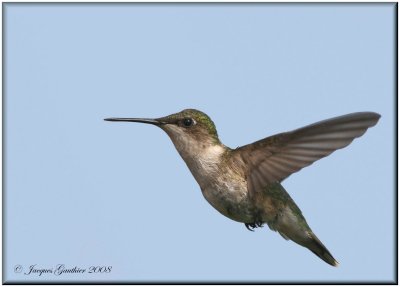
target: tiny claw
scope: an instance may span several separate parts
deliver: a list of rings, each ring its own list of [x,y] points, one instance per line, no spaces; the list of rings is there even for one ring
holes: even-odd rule
[[[254,232],[254,230],[249,227],[251,227],[255,228],[251,225],[253,224],[245,223],[245,227],[250,231]]]
[[[254,231],[255,228],[263,227],[263,222],[259,221],[252,223],[245,223],[246,228],[251,231]]]

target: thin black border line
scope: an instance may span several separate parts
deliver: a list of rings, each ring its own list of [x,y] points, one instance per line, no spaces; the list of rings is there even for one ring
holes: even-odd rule
[[[398,22],[398,1],[388,2],[250,2],[171,2],[2,2],[2,101],[2,154],[3,158],[2,163],[2,245],[2,284],[7,285],[104,285],[204,285],[301,285],[398,285],[398,193],[398,179],[397,175],[398,169],[398,125],[397,121],[398,117]],[[280,4],[302,4],[318,5],[333,4],[357,4],[361,5],[370,4],[379,4],[381,5],[394,4],[394,54],[394,93],[394,110],[395,120],[394,127],[395,143],[394,150],[395,158],[394,177],[396,190],[394,190],[394,202],[395,218],[394,222],[395,238],[394,246],[395,254],[395,260],[394,264],[395,270],[395,281],[368,281],[364,282],[360,281],[356,282],[349,281],[345,282],[332,282],[316,281],[312,282],[270,281],[266,282],[230,281],[203,281],[199,282],[185,281],[144,281],[122,282],[113,280],[107,281],[35,281],[31,282],[27,281],[5,283],[5,242],[4,238],[5,216],[5,164],[6,160],[5,145],[5,104],[6,104],[5,97],[6,76],[5,71],[5,22],[5,6],[10,5],[29,4],[69,4],[73,5],[86,4],[113,4],[163,4],[167,5],[176,4],[185,4],[183,5],[198,4],[206,5],[215,4],[225,4],[229,5],[246,4],[257,4],[261,5]]]
[[[80,2],[70,2],[66,1],[54,2],[29,2],[20,1],[16,2],[2,2],[3,6],[6,5],[16,5],[23,4],[42,5],[51,4],[49,5],[61,4],[65,5],[66,4],[76,5],[85,4],[85,5],[90,4],[99,5],[106,4],[104,5],[124,4],[131,5],[142,4],[149,5],[156,4],[156,5],[165,4],[167,6],[175,4],[184,5],[199,5],[197,4],[204,5],[222,4],[225,5],[249,5],[247,4],[256,5],[258,4],[263,5],[287,5],[285,4],[292,5],[330,5],[334,4],[341,5],[386,5],[393,4],[397,7],[399,1],[381,2],[377,1],[373,2],[332,2],[334,1],[326,2],[258,2],[254,1],[230,2],[224,2],[220,1],[208,2],[195,1],[191,2],[181,2],[177,1],[161,2],[156,1],[154,2],[141,1],[135,2],[124,2],[118,1],[112,2],[108,1],[104,2],[88,2],[84,1]]]
[[[5,169],[5,161],[6,163],[5,156],[6,156],[5,149],[5,107],[5,87],[6,83],[5,68],[5,59],[6,61],[5,52],[5,30],[6,32],[5,25],[6,21],[5,20],[5,6],[3,2],[2,5],[2,63],[2,282],[5,283],[5,270],[6,272],[5,263],[5,258],[6,258],[5,254],[6,250],[5,245],[5,238],[4,234],[6,221],[5,220],[5,206],[6,208],[5,202],[6,198],[5,194],[5,182],[6,178]]]
[[[394,192],[394,201],[395,219],[394,224],[395,224],[394,228],[395,232],[395,244],[394,248],[396,256],[395,255],[396,260],[395,264],[395,276],[396,284],[398,284],[398,214],[398,176],[397,178],[398,170],[398,97],[399,93],[398,86],[398,1],[395,5],[394,14],[395,12],[394,19],[394,25],[395,23],[394,31],[395,35],[394,36],[395,47],[394,52],[394,58],[395,62],[394,67],[394,74],[395,80],[394,78],[395,87],[394,91],[395,91],[394,99],[395,129],[395,144],[394,148],[395,160],[395,165],[394,169],[395,173],[394,177],[395,179],[395,185],[396,189]]]

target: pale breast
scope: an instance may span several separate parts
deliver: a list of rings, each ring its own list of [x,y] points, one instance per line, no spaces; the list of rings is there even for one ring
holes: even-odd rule
[[[248,223],[254,222],[252,206],[248,197],[247,188],[247,184],[243,176],[229,166],[223,161],[223,157],[226,151],[226,147],[219,145],[211,145],[205,148],[197,146],[198,150],[196,150],[196,145],[191,146],[191,153],[180,152],[180,153],[199,185],[206,200],[216,209],[222,214],[233,220]]]
[[[229,166],[225,165],[221,161],[213,167],[214,171],[212,173],[204,174],[198,182],[204,196],[209,203],[222,214],[233,220],[246,223],[254,222],[253,213],[253,208],[248,196],[246,179]]]

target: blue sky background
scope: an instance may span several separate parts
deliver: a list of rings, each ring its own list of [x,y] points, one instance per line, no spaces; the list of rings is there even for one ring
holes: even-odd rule
[[[394,26],[395,4],[109,4],[22,4],[8,3],[4,5],[4,39],[4,133],[5,275],[6,282],[43,280],[132,281],[273,281],[312,282],[389,281],[394,279],[394,161],[394,86]],[[283,184],[302,210],[313,230],[340,263],[339,269],[326,264],[308,250],[284,239],[266,227],[249,233],[245,227],[222,216],[205,201],[197,184],[165,133],[155,127],[141,124],[103,122],[104,117],[160,117],[185,108],[195,108],[206,112],[216,123],[222,142],[231,147],[240,146],[273,134],[294,129],[327,118],[357,111],[375,111],[382,115],[380,123],[347,147],[289,177]],[[41,275],[23,275],[33,263],[38,268],[53,268],[60,263],[68,267],[113,266],[109,274]],[[14,267],[19,264],[25,270],[15,274]]]

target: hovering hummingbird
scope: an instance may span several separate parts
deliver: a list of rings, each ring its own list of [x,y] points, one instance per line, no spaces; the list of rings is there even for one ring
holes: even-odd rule
[[[327,263],[336,267],[338,263],[327,249],[312,231],[299,208],[280,183],[292,174],[339,149],[343,148],[350,144],[354,139],[363,135],[367,129],[375,125],[380,118],[379,114],[371,112],[358,112],[322,121],[288,132],[277,134],[235,149],[231,149],[220,142],[214,122],[204,113],[194,109],[187,109],[180,112],[164,117],[154,119],[134,118],[107,118],[106,121],[137,122],[151,124],[157,126],[166,132],[198,183],[205,198],[215,209],[225,216],[235,221],[245,224],[246,228],[252,231],[266,223],[272,231],[277,231],[286,240],[290,239],[298,244],[307,248]]]

